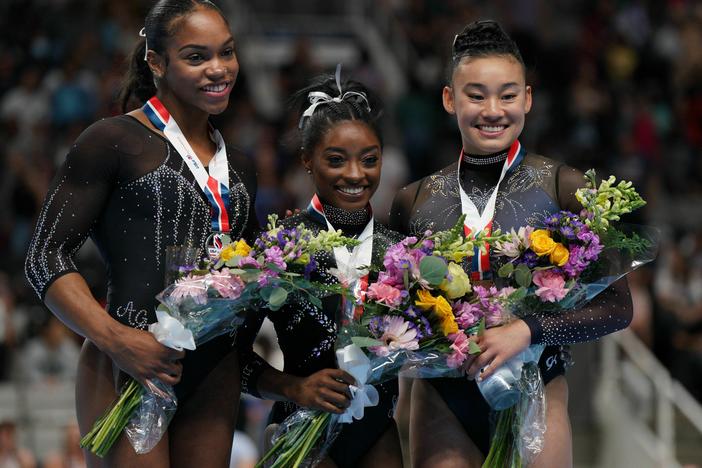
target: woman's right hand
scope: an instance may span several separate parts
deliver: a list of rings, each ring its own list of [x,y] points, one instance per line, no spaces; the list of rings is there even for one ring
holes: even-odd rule
[[[290,399],[299,406],[309,408],[316,409],[332,413],[342,414],[350,404],[351,398],[349,389],[349,385],[355,385],[355,380],[351,375],[344,371],[339,369],[324,369],[306,377],[296,379],[292,387],[290,395]]]
[[[119,332],[114,334],[114,339],[102,349],[108,354],[118,367],[142,384],[147,384],[148,380],[157,379],[166,384],[173,386],[179,382],[182,374],[182,365],[178,360],[185,356],[185,352],[176,350],[165,346],[158,342],[150,332],[118,324]]]

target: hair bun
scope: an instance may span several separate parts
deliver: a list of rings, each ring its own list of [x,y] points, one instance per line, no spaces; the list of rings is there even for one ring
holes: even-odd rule
[[[483,20],[470,23],[455,37],[452,47],[452,57],[454,61],[466,56],[509,55],[513,55],[519,62],[524,63],[520,53],[515,43],[496,21],[492,20]]]

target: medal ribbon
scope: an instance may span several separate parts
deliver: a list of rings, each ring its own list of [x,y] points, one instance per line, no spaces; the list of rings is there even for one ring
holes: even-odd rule
[[[374,221],[371,209],[371,215],[370,220],[364,229],[358,237],[359,245],[355,246],[351,252],[344,246],[334,248],[334,254],[337,266],[346,265],[354,268],[361,273],[364,271],[359,267],[369,266],[372,258],[372,252],[374,225]],[[329,231],[334,229],[324,213],[323,205],[315,193],[307,208],[308,213],[312,218],[321,223],[326,224]],[[365,274],[359,275],[359,278],[353,286],[354,295],[361,304],[365,299],[365,292],[368,287],[368,273],[366,269]],[[354,309],[354,321],[361,317],[363,310],[361,305],[357,305]]]
[[[524,158],[526,151],[516,139],[508,151],[508,155],[503,165],[500,177],[481,215],[471,199],[461,186],[460,172],[461,162],[464,154],[462,149],[458,163],[458,185],[460,194],[462,213],[466,215],[464,223],[464,235],[468,237],[471,233],[483,230],[489,235],[491,234],[497,196],[500,184],[507,174],[516,169]],[[481,248],[477,247],[472,260],[471,279],[476,280],[488,279],[490,274],[489,247],[487,243]]]
[[[229,187],[229,175],[226,149],[222,135],[219,131],[210,126],[210,136],[217,146],[217,150],[209,165],[209,174],[198,158],[176,122],[160,100],[155,95],[145,103],[142,109],[153,125],[164,133],[167,139],[175,148],[192,173],[201,189],[205,194],[212,208],[211,228],[214,232],[230,232],[230,224],[228,210],[230,202]]]

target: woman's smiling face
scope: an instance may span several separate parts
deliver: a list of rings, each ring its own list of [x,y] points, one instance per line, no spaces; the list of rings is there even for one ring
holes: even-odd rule
[[[226,109],[231,91],[239,71],[239,65],[234,50],[234,42],[228,25],[219,12],[209,8],[200,7],[176,21],[174,35],[167,40],[165,54],[169,59],[159,61],[163,80],[172,93],[183,103],[186,109],[195,109],[210,114],[219,114]]]
[[[352,120],[344,120],[333,125],[323,136],[315,148],[303,155],[303,162],[307,170],[311,172],[317,193],[322,201],[338,208],[350,211],[364,209],[379,185],[381,170],[381,144],[374,130],[362,121]]]
[[[469,154],[486,155],[506,149],[517,139],[523,130],[526,114],[530,110],[532,101],[531,87],[526,86],[523,65],[511,56],[498,55],[483,57],[465,57],[454,71],[451,85],[443,89],[443,101],[445,109],[456,116],[462,137],[464,151]]]

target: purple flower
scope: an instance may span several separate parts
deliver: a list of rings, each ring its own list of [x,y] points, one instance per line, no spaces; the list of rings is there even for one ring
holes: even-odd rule
[[[264,250],[265,262],[273,264],[282,270],[284,270],[288,267],[283,259],[283,253],[281,249],[277,246],[273,246],[269,248]]]
[[[461,330],[466,330],[476,325],[483,316],[482,310],[476,305],[465,302],[456,302],[453,306],[453,311],[456,318],[456,322]]]
[[[304,272],[304,278],[308,280],[310,279],[311,273],[315,271],[317,268],[317,263],[313,257],[311,257],[309,262],[305,265]]]

